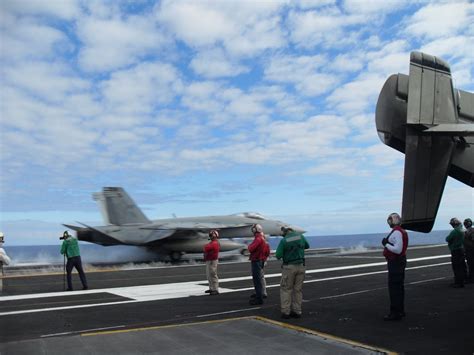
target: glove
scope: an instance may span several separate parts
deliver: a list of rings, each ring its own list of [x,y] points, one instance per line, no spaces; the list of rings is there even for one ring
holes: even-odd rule
[[[382,245],[385,247],[388,242],[388,239],[387,238],[383,238],[382,241]]]

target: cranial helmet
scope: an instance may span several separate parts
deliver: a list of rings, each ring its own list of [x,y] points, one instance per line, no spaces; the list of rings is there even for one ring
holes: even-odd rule
[[[464,224],[465,228],[470,228],[472,225],[472,220],[470,218],[466,218],[464,221]]]
[[[69,234],[68,231],[64,231],[63,236],[65,238],[71,237],[70,236]]]
[[[258,232],[258,233],[262,233],[263,231],[263,229],[261,225],[259,224],[254,224],[251,229],[254,234]]]
[[[217,230],[210,230],[209,232],[209,236],[211,239],[215,238],[219,238],[219,234]]]
[[[401,225],[401,218],[399,214],[397,213],[392,213],[388,216],[387,220],[387,224],[388,223],[390,227],[398,226]]]
[[[0,232],[0,243],[3,243],[4,241],[4,233],[2,232]]]
[[[451,218],[451,219],[449,223],[452,227],[456,227],[460,225],[461,225],[461,224],[460,220],[455,217]]]

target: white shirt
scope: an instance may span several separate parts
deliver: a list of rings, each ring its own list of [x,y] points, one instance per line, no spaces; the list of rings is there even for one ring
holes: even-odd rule
[[[8,256],[3,248],[0,248],[0,262],[1,262],[5,265],[6,265],[10,264],[11,260],[9,256]]]
[[[385,246],[388,250],[396,254],[401,254],[403,247],[403,237],[402,233],[398,230],[394,230],[388,239],[389,244],[388,242]]]

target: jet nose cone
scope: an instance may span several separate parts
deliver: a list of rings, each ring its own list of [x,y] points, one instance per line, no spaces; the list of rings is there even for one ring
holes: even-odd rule
[[[303,234],[307,231],[298,226],[294,225],[283,225],[281,226],[282,232],[283,232],[285,228],[290,228],[295,232]]]
[[[306,230],[305,230],[301,227],[293,225],[291,226],[290,226],[295,232],[300,233],[302,234],[306,232]]]

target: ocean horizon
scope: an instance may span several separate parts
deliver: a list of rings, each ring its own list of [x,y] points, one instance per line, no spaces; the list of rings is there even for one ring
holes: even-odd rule
[[[142,247],[118,245],[106,247],[85,242],[80,242],[81,254],[84,263],[107,263],[140,262],[156,259],[156,254],[146,248]],[[333,235],[321,236],[306,236],[311,248],[315,249],[324,248],[340,248],[341,250],[356,251],[363,251],[375,247],[381,246],[381,241],[388,233],[370,233],[367,234]],[[12,260],[12,265],[23,264],[55,264],[63,262],[63,256],[59,253],[61,242],[56,245],[5,245],[4,248]],[[409,231],[409,245],[444,244],[449,231],[445,230],[441,231],[433,231],[429,233],[421,233]],[[270,237],[269,242],[272,250],[276,249],[281,237]]]

